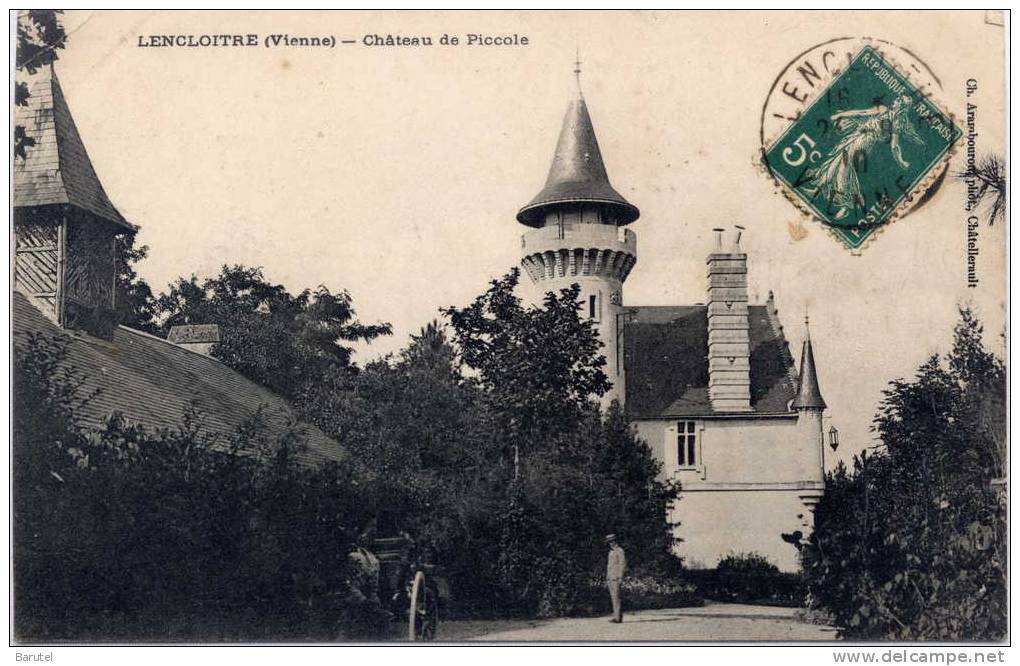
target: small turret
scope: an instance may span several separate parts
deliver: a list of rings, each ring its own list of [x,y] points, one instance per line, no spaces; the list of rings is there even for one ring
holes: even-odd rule
[[[790,407],[798,413],[799,446],[804,448],[803,459],[806,465],[804,469],[805,478],[815,483],[819,489],[811,492],[805,492],[802,496],[805,505],[812,509],[820,497],[825,475],[824,457],[823,413],[826,408],[826,403],[822,397],[817,376],[809,328],[809,320],[805,316],[805,337],[802,350],[798,391]]]

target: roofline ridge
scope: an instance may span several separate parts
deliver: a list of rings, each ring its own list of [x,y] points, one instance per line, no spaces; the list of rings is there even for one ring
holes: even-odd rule
[[[760,418],[795,418],[799,415],[796,410],[778,411],[752,411],[746,412],[693,412],[669,414],[645,415],[635,416],[633,420],[674,420],[688,418],[692,419],[719,420],[727,419],[734,420]]]
[[[784,328],[779,318],[778,308],[773,297],[768,299],[765,304],[759,306],[764,308],[773,331],[784,343],[784,347],[793,363],[787,366],[787,376],[799,390],[799,380],[796,370],[796,362],[789,348],[789,341],[785,336]],[[769,290],[769,294],[773,294],[773,290]]]
[[[659,304],[645,305],[629,305],[623,307],[627,308],[666,308],[689,307],[707,307],[707,305],[703,303],[690,303],[688,304],[679,304],[663,305]]]
[[[61,189],[67,202],[64,205],[72,206],[71,196],[68,192],[67,184],[65,180],[65,170],[63,167],[62,152],[59,148],[60,142],[60,127],[58,127],[58,116],[61,115],[56,112],[57,104],[56,98],[59,90],[61,98],[63,98],[63,92],[59,82],[53,62],[49,64],[48,84],[50,88],[50,95],[52,102],[52,117],[54,138],[57,148],[56,152],[57,162],[56,175],[59,180]],[[71,117],[69,107],[67,116]],[[66,98],[64,102],[66,107]]]

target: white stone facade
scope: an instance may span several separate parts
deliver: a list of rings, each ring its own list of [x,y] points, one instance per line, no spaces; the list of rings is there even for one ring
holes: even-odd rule
[[[812,507],[822,492],[821,441],[821,422],[809,416],[791,414],[771,417],[752,416],[639,420],[633,422],[639,437],[646,442],[663,465],[663,476],[680,482],[683,494],[669,517],[672,523],[679,521],[677,553],[689,567],[714,567],[726,554],[755,551],[764,555],[784,571],[795,571],[799,566],[797,548],[780,537],[800,530],[806,538],[813,526]],[[682,465],[678,453],[678,436],[684,422],[694,422],[696,437],[696,458],[693,465]]]

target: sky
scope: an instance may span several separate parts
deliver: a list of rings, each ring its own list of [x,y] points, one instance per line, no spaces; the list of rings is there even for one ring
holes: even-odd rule
[[[894,378],[910,376],[929,355],[948,350],[958,305],[971,305],[986,324],[988,343],[1001,350],[1006,308],[1005,224],[979,227],[979,288],[967,288],[965,187],[950,178],[927,206],[888,227],[862,252],[855,256],[790,204],[756,164],[761,107],[775,78],[799,52],[835,36],[876,36],[894,42],[922,58],[943,83],[938,99],[958,118],[964,113],[966,81],[976,78],[980,153],[1004,153],[1003,32],[980,11],[963,13],[709,12],[584,12],[394,13],[71,11],[63,19],[70,38],[56,69],[76,122],[106,191],[151,251],[137,271],[158,292],[177,276],[216,274],[222,264],[256,265],[292,291],[320,285],[349,290],[363,322],[392,322],[395,335],[358,349],[359,362],[398,350],[444,306],[466,304],[519,261],[520,233],[515,212],[542,188],[572,87],[575,53],[579,50],[586,98],[613,186],[643,213],[630,228],[638,235],[638,262],[624,286],[624,305],[686,304],[705,301],[705,259],[712,246],[712,227],[743,225],[752,302],[763,302],[770,289],[798,361],[807,312],[829,424],[840,429],[842,448],[827,460],[829,466],[875,444],[869,426],[884,387]],[[357,41],[330,48],[141,48],[138,39],[150,34],[251,34],[326,35]],[[364,35],[433,36],[432,48],[364,46]],[[527,46],[467,46],[469,34],[527,36]],[[443,33],[461,37],[457,47],[438,45]],[[959,153],[950,169],[963,169]]]

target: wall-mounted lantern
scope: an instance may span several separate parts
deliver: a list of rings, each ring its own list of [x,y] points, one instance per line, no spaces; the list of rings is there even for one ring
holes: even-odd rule
[[[829,445],[834,452],[836,451],[839,445],[839,431],[835,426],[831,426],[828,432],[828,441]]]

